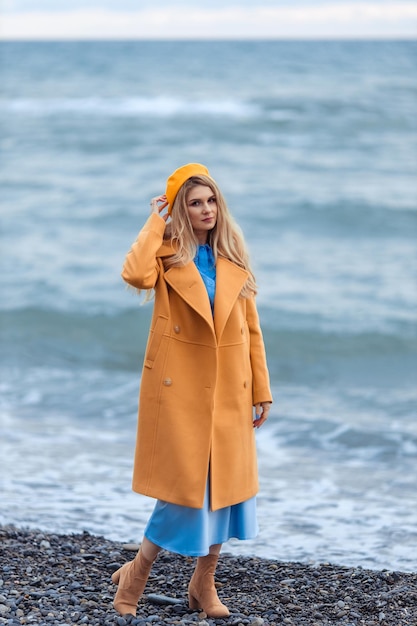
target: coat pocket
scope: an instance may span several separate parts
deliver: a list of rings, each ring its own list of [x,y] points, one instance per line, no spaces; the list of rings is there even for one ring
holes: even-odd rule
[[[152,368],[159,349],[164,332],[168,319],[168,317],[162,316],[158,316],[154,327],[151,331],[145,357],[144,366],[148,368]]]

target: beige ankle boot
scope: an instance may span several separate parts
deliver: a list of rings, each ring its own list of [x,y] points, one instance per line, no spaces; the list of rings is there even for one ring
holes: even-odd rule
[[[220,602],[214,583],[214,575],[219,555],[213,554],[208,555],[197,559],[197,565],[188,587],[189,599],[189,607],[192,609],[201,609],[206,613],[208,617],[226,617],[230,615],[228,608]]]
[[[123,566],[113,573],[111,578],[114,584],[119,585],[114,599],[113,606],[121,615],[130,614],[136,616],[137,603],[144,590],[153,562],[146,560],[140,549],[134,560],[124,564]]]

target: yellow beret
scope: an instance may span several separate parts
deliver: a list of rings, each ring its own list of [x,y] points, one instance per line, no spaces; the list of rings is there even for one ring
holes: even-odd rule
[[[165,192],[169,206],[168,207],[168,213],[171,214],[173,205],[178,192],[182,185],[191,177],[201,175],[210,176],[208,169],[204,165],[197,163],[190,163],[175,170],[170,176],[167,181],[166,192]]]

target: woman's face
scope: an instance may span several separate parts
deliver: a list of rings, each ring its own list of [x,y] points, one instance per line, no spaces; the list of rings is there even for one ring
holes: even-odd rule
[[[218,211],[216,198],[209,186],[201,185],[197,185],[189,191],[187,198],[187,208],[193,230],[198,240],[200,245],[204,245],[207,241],[209,231],[213,229],[216,224]]]

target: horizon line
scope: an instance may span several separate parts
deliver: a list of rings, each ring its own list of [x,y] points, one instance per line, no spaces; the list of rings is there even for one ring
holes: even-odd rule
[[[409,34],[397,34],[389,35],[385,34],[341,35],[319,35],[305,36],[291,35],[285,36],[281,35],[277,36],[228,36],[200,38],[152,36],[147,37],[97,36],[98,37],[86,36],[50,37],[21,37],[15,36],[5,37],[0,34],[0,43],[15,42],[40,43],[45,42],[57,43],[62,42],[165,42],[181,42],[196,43],[219,42],[239,42],[290,41],[309,42],[362,41],[385,41],[389,42],[402,41],[417,42],[417,35],[413,36]]]

